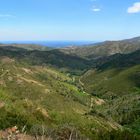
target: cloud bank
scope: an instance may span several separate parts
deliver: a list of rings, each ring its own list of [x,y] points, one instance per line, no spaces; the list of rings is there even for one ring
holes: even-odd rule
[[[130,7],[127,9],[127,12],[131,14],[132,13],[139,13],[140,11],[140,2],[137,2],[135,3]]]

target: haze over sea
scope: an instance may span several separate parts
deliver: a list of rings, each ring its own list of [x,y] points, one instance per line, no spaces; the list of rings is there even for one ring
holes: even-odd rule
[[[0,41],[0,43],[7,44],[34,44],[41,45],[49,47],[58,48],[67,47],[74,46],[78,46],[92,44],[97,43],[94,41]]]

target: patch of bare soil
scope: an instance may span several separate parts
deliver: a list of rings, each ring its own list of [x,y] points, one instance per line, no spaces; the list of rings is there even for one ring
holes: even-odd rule
[[[7,64],[15,62],[15,60],[11,58],[7,57],[2,57],[1,59],[0,57],[0,61],[5,64]]]

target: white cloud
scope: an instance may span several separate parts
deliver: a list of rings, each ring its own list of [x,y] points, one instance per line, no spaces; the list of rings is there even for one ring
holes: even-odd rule
[[[130,13],[139,13],[140,11],[140,2],[137,2],[135,3],[130,7],[127,9],[127,12]]]
[[[0,14],[0,18],[15,18],[16,16],[8,14]]]
[[[97,12],[101,11],[101,9],[99,8],[93,8],[92,11]]]

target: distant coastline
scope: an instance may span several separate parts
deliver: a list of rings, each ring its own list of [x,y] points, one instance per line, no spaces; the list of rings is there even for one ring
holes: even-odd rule
[[[1,44],[32,44],[41,45],[54,48],[71,47],[69,46],[79,46],[91,44],[97,43],[97,41],[0,41]]]

